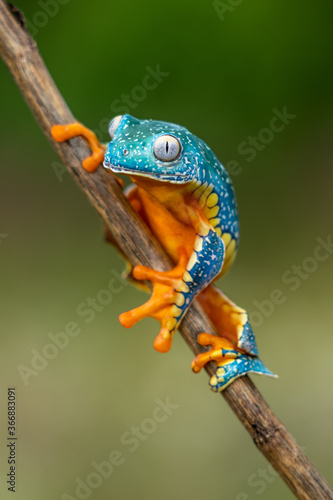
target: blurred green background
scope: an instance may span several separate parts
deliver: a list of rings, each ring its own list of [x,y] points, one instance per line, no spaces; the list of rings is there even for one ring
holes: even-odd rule
[[[235,264],[221,284],[227,294],[253,314],[262,360],[281,377],[277,380],[255,377],[255,382],[273,409],[328,480],[332,480],[333,417],[332,382],[332,286],[333,256],[321,249],[322,262],[312,260],[319,236],[325,240],[332,234],[332,40],[333,3],[279,0],[212,3],[193,0],[98,2],[71,0],[67,2],[16,0],[24,12],[51,73],[77,118],[107,139],[105,122],[118,112],[124,94],[131,95],[127,111],[141,118],[155,118],[182,124],[207,142],[227,167],[239,164],[233,177],[239,204],[242,244]],[[163,357],[151,347],[159,325],[147,319],[128,331],[121,327],[117,318],[120,313],[142,303],[147,298],[140,291],[124,286],[89,324],[77,312],[77,306],[106,288],[114,270],[120,274],[124,264],[115,251],[103,242],[101,221],[68,174],[61,174],[60,162],[39,129],[3,63],[0,63],[1,123],[1,213],[0,232],[2,336],[0,360],[1,498],[7,498],[5,475],[7,471],[5,441],[7,387],[16,385],[19,435],[17,498],[27,500],[72,498],[113,499],[198,499],[213,497],[234,500],[294,498],[282,481],[270,472],[267,463],[221,397],[208,391],[206,373],[195,376],[190,369],[192,354],[177,333],[171,352]],[[24,384],[18,370],[19,364],[31,368],[33,348],[40,352],[51,342],[48,334],[62,332],[68,322],[76,322],[82,332]],[[98,488],[75,494],[77,477],[84,481],[95,470],[91,462],[105,462],[113,450],[120,451],[124,460]],[[297,116],[272,136],[267,130],[275,109],[282,110]],[[163,423],[154,424],[150,421],[159,399],[179,406]],[[155,89],[139,91],[149,68],[158,67],[165,74]],[[146,430],[136,450],[121,440],[122,434],[141,424]],[[263,138],[253,160],[243,152],[249,136]],[[283,304],[267,304],[273,290],[282,290]],[[300,279],[292,281],[294,272],[306,273]]]

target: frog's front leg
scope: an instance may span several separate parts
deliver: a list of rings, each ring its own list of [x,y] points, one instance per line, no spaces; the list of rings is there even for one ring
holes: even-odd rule
[[[54,139],[58,142],[63,142],[75,137],[80,136],[84,137],[87,141],[92,151],[92,155],[89,157],[83,160],[82,164],[85,169],[89,172],[95,172],[101,163],[103,163],[106,147],[99,142],[94,132],[77,122],[72,124],[64,125],[56,125],[52,127],[51,132]]]
[[[196,228],[197,234],[194,245],[193,252],[189,257],[184,249],[179,249],[179,263],[173,270],[165,272],[159,272],[143,266],[138,266],[133,270],[134,277],[138,280],[150,280],[153,285],[153,294],[149,301],[142,306],[121,315],[120,320],[123,326],[130,327],[140,320],[146,317],[152,317],[160,321],[161,325],[160,331],[154,342],[154,348],[160,352],[166,352],[171,348],[173,334],[177,329],[187,309],[196,295],[200,293],[218,274],[222,267],[224,255],[224,242],[208,224],[199,223]]]
[[[152,317],[160,322],[161,326],[159,334],[156,338],[154,344],[155,349],[161,352],[166,352],[170,349],[172,341],[172,334],[176,321],[174,318],[173,309],[178,300],[178,294],[175,289],[181,281],[186,265],[188,259],[187,254],[184,248],[178,248],[179,257],[179,261],[176,267],[169,271],[165,272],[159,272],[144,266],[136,266],[133,271],[133,275],[135,279],[141,281],[145,280],[152,282],[153,290],[151,298],[144,304],[137,308],[120,315],[119,320],[123,326],[129,328],[145,317]]]

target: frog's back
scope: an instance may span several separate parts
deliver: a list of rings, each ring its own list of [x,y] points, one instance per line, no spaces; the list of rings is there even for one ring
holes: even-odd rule
[[[200,155],[198,155],[198,163],[197,167],[198,171],[197,179],[194,183],[193,195],[198,199],[203,211],[217,233],[224,240],[226,251],[223,269],[223,274],[229,268],[235,257],[238,245],[239,235],[239,228],[237,204],[234,190],[231,179],[226,170],[214,153],[202,140],[198,139],[200,151]]]

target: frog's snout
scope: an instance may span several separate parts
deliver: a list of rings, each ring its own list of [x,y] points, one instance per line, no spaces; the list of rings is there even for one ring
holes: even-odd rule
[[[123,148],[116,147],[118,146],[111,141],[108,146],[104,159],[104,167],[111,170],[120,172],[121,170],[125,169],[126,161],[130,158],[130,153],[129,149],[125,144]]]

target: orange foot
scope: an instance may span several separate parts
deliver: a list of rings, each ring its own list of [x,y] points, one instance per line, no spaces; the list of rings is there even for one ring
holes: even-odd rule
[[[214,335],[205,333],[199,334],[197,339],[198,343],[204,346],[210,345],[212,346],[212,350],[199,354],[192,362],[192,369],[195,373],[199,373],[206,363],[210,361],[216,361],[219,367],[230,362],[230,361],[239,357],[241,353],[239,351],[235,350],[235,346],[228,340]]]
[[[92,155],[84,160],[83,160],[82,164],[85,169],[86,170],[91,173],[95,172],[104,159],[105,151],[105,147],[101,145],[96,136],[93,132],[81,124],[77,122],[72,124],[66,125],[56,125],[51,128],[51,133],[54,139],[58,142],[63,142],[68,140],[74,137],[80,136],[84,137],[87,141],[92,151]]]
[[[182,280],[188,259],[185,249],[181,248],[178,251],[179,257],[179,261],[176,267],[169,271],[164,272],[160,272],[141,265],[134,268],[133,273],[136,280],[148,280],[152,282],[153,288],[153,292],[151,297],[146,303],[139,307],[120,315],[119,320],[124,327],[130,328],[140,320],[146,317],[152,317],[160,321],[161,325],[160,331],[154,342],[154,348],[160,352],[167,352],[171,347],[173,334],[176,328],[178,322],[177,318],[180,310],[176,304],[184,298],[177,290],[181,289]]]

